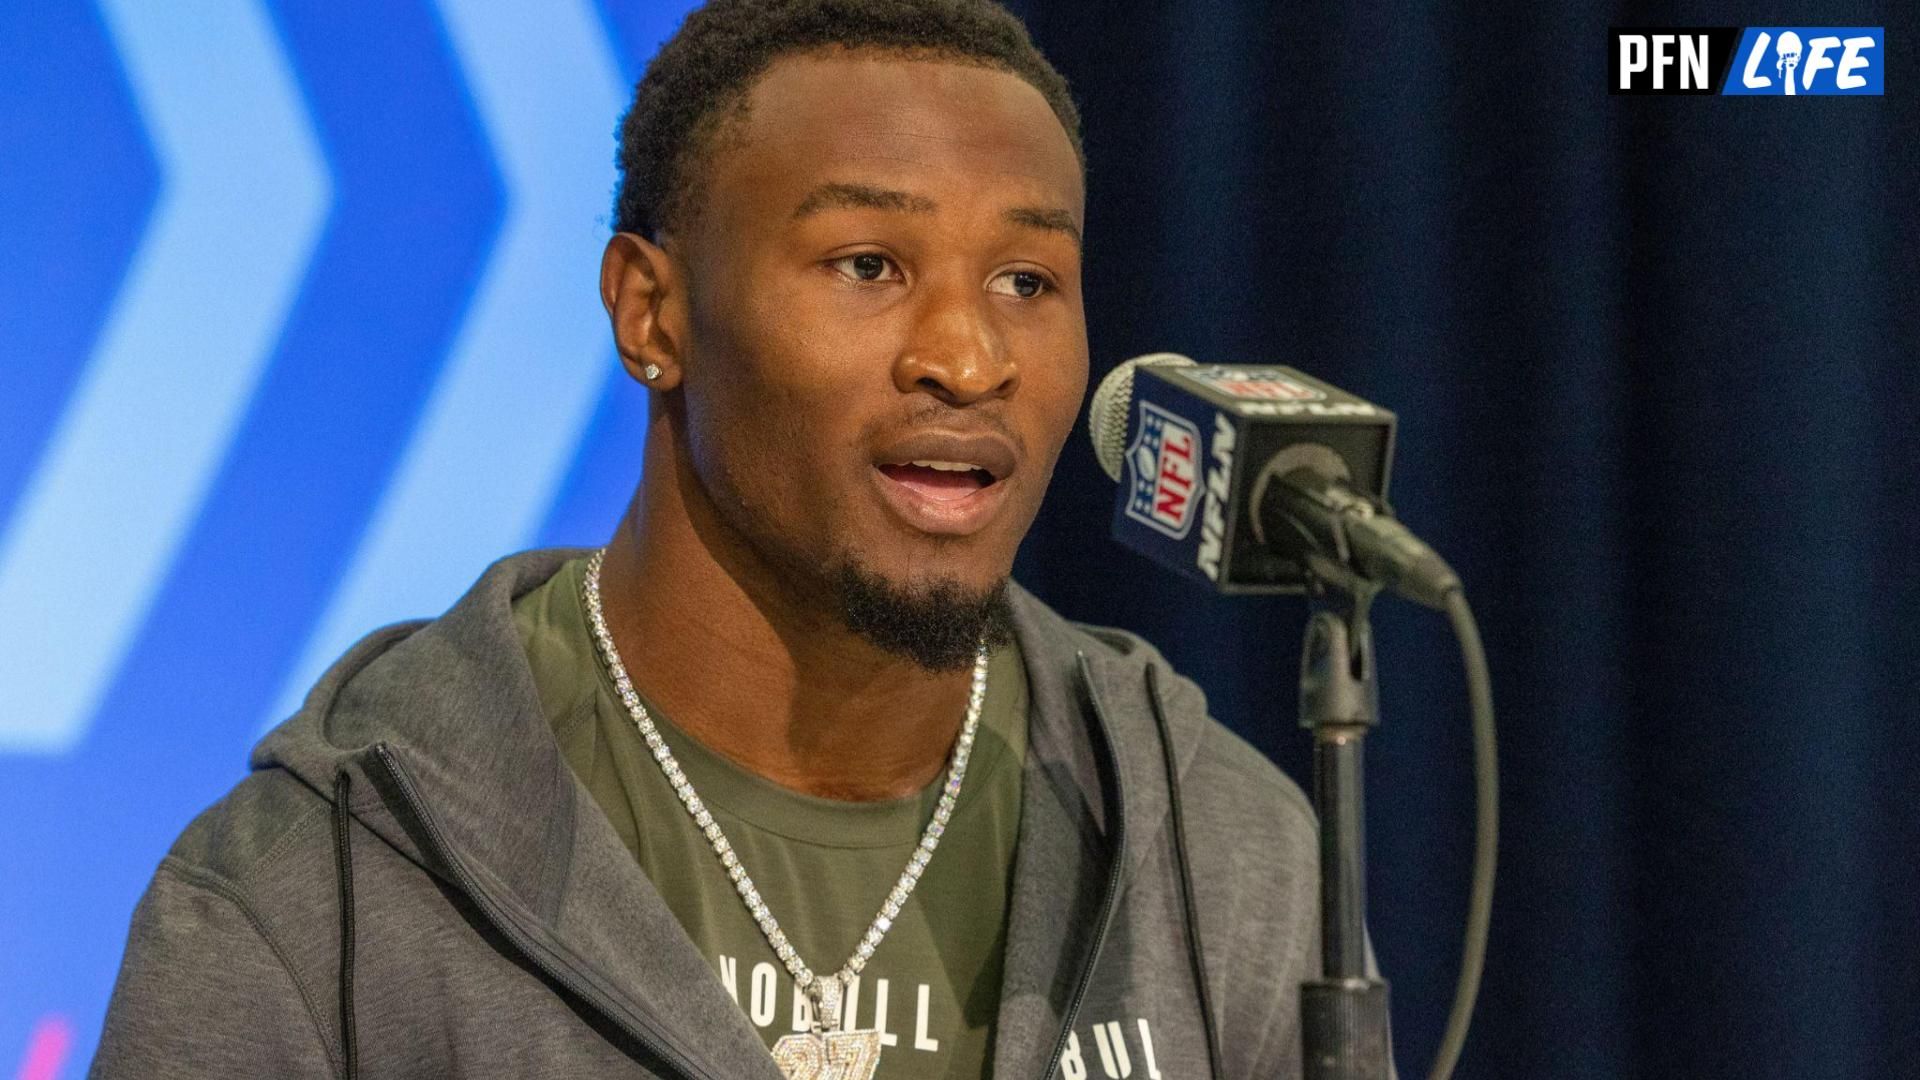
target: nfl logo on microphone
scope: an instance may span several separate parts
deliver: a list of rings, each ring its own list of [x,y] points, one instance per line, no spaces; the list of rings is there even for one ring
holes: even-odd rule
[[[1141,415],[1136,437],[1126,454],[1130,494],[1126,509],[1127,516],[1171,538],[1184,539],[1191,530],[1198,501],[1198,464],[1201,452],[1200,432],[1190,421],[1143,399],[1139,404]]]

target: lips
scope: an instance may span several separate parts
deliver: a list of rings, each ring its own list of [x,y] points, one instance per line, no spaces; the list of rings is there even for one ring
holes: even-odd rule
[[[883,501],[899,518],[918,531],[940,535],[969,535],[985,527],[999,511],[1008,486],[1004,481],[1014,472],[1018,456],[1010,443],[996,435],[922,431],[881,447],[875,455],[873,476]]]

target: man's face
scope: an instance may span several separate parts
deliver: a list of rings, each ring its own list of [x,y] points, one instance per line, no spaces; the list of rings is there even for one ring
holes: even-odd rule
[[[1083,395],[1088,363],[1078,244],[1084,201],[1081,170],[1066,133],[1038,91],[1011,74],[959,64],[842,51],[782,58],[754,85],[745,119],[730,119],[707,169],[689,235],[668,243],[687,271],[690,332],[681,344],[683,411],[676,418],[692,468],[718,517],[775,571],[830,583],[853,567],[909,596],[944,589],[982,596],[1001,583],[1036,512]]]

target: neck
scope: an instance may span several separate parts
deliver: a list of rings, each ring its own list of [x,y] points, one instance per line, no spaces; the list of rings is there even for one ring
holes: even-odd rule
[[[964,718],[970,671],[930,673],[909,660],[881,651],[854,633],[817,597],[797,597],[774,571],[752,557],[713,516],[689,471],[657,444],[663,435],[657,424],[648,441],[646,478],[607,549],[600,583],[609,632],[635,685],[679,726],[712,750],[783,787],[811,795],[853,801],[892,799],[914,794],[939,777]]]

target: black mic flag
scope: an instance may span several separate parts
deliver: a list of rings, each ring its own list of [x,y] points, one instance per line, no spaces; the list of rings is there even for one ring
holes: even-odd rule
[[[1094,394],[1089,421],[1097,456],[1108,475],[1120,483],[1113,520],[1114,537],[1128,548],[1226,593],[1300,592],[1313,580],[1362,579],[1436,608],[1460,581],[1437,555],[1392,518],[1386,499],[1396,418],[1391,412],[1292,368],[1275,365],[1198,364],[1178,354],[1160,353],[1129,360],[1109,374]]]

